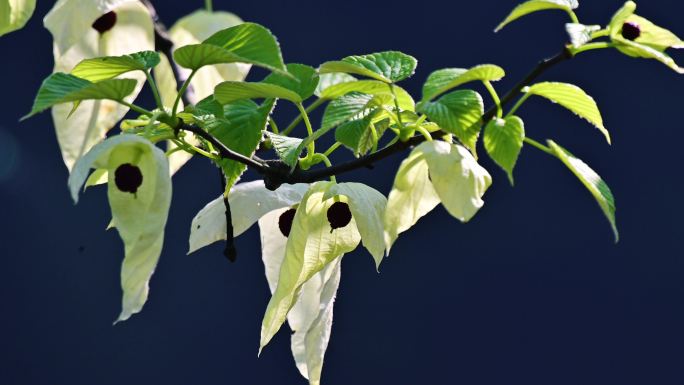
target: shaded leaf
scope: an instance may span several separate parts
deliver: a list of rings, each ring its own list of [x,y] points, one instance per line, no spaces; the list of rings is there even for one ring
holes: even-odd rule
[[[426,114],[430,120],[436,123],[445,131],[453,134],[465,145],[471,150],[475,149],[477,140],[480,132],[480,123],[484,110],[484,104],[482,98],[477,92],[470,90],[458,90],[447,94],[433,102],[429,102],[419,105],[418,111]]]
[[[69,74],[59,73],[54,73],[44,80],[36,96],[31,112],[22,119],[26,119],[55,105],[60,104],[85,100],[98,100],[105,99],[118,101],[122,101],[125,97],[134,92],[136,85],[136,81],[132,79],[111,79],[102,81],[98,83],[93,83],[87,80],[79,78]]]
[[[300,96],[301,100],[305,100],[313,95],[319,82],[319,76],[314,68],[303,64],[288,64],[286,67],[287,71],[291,76],[285,76],[279,73],[273,73],[264,79],[262,83],[274,84],[294,92]]]
[[[318,85],[315,91],[316,96],[320,97],[325,90],[331,86],[342,83],[351,82],[357,80],[352,76],[345,73],[326,73],[320,75],[320,80]]]
[[[303,140],[299,138],[295,138],[287,136],[284,136],[268,132],[265,132],[270,139],[274,149],[280,159],[292,168],[297,164],[299,154],[297,151]]]
[[[524,125],[523,120],[516,116],[511,116],[504,119],[494,119],[487,124],[484,131],[484,145],[490,157],[502,168],[507,172],[511,184],[514,184],[513,171],[523,145],[523,141],[525,137]]]

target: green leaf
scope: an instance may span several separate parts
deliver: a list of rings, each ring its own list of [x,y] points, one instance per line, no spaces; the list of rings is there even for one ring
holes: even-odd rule
[[[265,132],[269,137],[276,153],[281,160],[291,167],[295,167],[297,163],[299,154],[297,151],[303,140],[299,138],[295,138],[287,136],[278,135],[270,132]]]
[[[548,140],[547,143],[557,157],[565,164],[590,192],[601,208],[604,214],[609,221],[613,230],[616,243],[619,239],[619,235],[616,224],[615,213],[616,209],[614,197],[610,189],[600,176],[585,163],[551,140]]]
[[[36,4],[36,0],[0,0],[0,36],[23,28],[24,26],[31,17],[35,9]]]
[[[336,128],[335,135],[336,140],[350,149],[357,156],[365,155],[370,150],[377,145],[377,142],[389,126],[388,124],[375,124],[378,120],[378,115],[382,120],[382,116],[378,110],[374,110],[360,118],[346,122]]]
[[[334,300],[339,285],[341,257],[329,264],[317,273],[302,286],[298,299],[288,314],[288,322],[293,332],[291,339],[291,348],[297,367],[302,375],[309,380],[309,384],[320,384],[321,373],[325,352],[327,348],[331,332]],[[265,267],[267,280],[272,293],[277,289],[279,274],[285,255],[287,238],[282,235],[278,224],[280,216],[287,208],[269,212],[259,220],[262,248],[262,259]]]
[[[484,113],[484,105],[482,97],[476,92],[471,90],[459,90],[447,94],[432,102],[427,102],[418,106],[418,111],[426,114],[430,120],[436,123],[445,131],[454,134],[465,145],[474,152],[480,131],[481,118]]]
[[[423,86],[421,103],[428,102],[440,95],[454,88],[472,81],[497,81],[501,79],[505,76],[505,72],[501,67],[490,64],[486,64],[473,67],[469,69],[453,68],[448,68],[435,71],[431,73]]]
[[[330,226],[326,215],[329,207],[337,200],[323,198],[325,192],[333,182],[318,182],[312,185],[298,206],[287,242],[284,261],[280,270],[277,286],[266,310],[262,324],[261,333],[260,351],[266,346],[283,324],[290,310],[298,300],[301,288],[311,278],[342,255],[355,249],[360,241],[360,236],[353,218],[350,223],[344,227],[333,230]],[[344,201],[346,197],[338,197],[338,201]]]
[[[308,184],[284,184],[274,191],[268,190],[262,180],[240,183],[233,186],[228,195],[228,200],[231,207],[231,216],[234,236],[239,236],[245,232],[263,216],[272,211],[285,207],[289,207],[299,202],[308,189]],[[225,204],[221,193],[217,198],[210,202],[198,212],[192,221],[189,242],[189,249],[188,254],[215,242],[226,239],[226,225]]]
[[[332,61],[324,63],[319,67],[319,73],[343,73],[354,74],[371,78],[388,83],[395,83],[405,79],[413,75],[418,61],[413,57],[397,51],[386,51],[367,55],[355,56],[348,56],[339,61]]]
[[[579,4],[577,0],[530,0],[517,6],[506,18],[505,20],[496,27],[495,32],[497,32],[511,22],[519,18],[534,12],[545,10],[552,10],[554,9],[563,10],[567,12],[572,12],[572,10],[577,8]]]
[[[254,23],[244,23],[239,25],[219,31],[200,44],[194,44],[178,48],[174,53],[174,58],[178,64],[185,68],[196,70],[207,65],[226,63],[248,63],[281,73],[288,77],[277,40],[270,31],[262,26]]]
[[[352,92],[358,92],[371,95],[387,95],[392,96],[391,90],[387,84],[383,82],[375,80],[362,80],[360,81],[353,81],[336,84],[328,87],[319,95],[321,99],[329,100],[338,98]],[[399,107],[401,110],[415,111],[415,102],[409,93],[401,87],[394,85],[394,89]]]
[[[169,30],[169,35],[175,47],[182,47],[188,45],[200,43],[218,31],[238,25],[243,22],[239,17],[232,13],[220,11],[208,11],[201,9],[179,19]],[[216,85],[224,81],[243,81],[252,66],[247,63],[228,63],[206,66],[197,71],[190,82],[193,92],[187,95],[194,103],[212,94]],[[180,67],[181,77],[189,76],[190,71]]]
[[[571,43],[574,48],[579,48],[587,43],[592,40],[592,34],[597,31],[601,30],[601,26],[597,25],[585,25],[577,23],[566,23],[566,31],[568,34]]]
[[[375,96],[357,92],[352,92],[332,101],[326,108],[322,119],[321,128],[317,131],[322,131],[326,132],[330,129],[350,120],[356,116],[361,114],[365,111],[388,103],[392,100],[391,96],[384,94]]]
[[[306,65],[293,63],[286,66],[287,70],[291,75],[291,77],[285,76],[279,73],[273,73],[264,79],[263,83],[273,84],[285,88],[298,94],[301,98],[303,100],[307,99],[313,95],[319,82],[319,76],[314,68]]]
[[[71,72],[74,76],[94,82],[111,79],[128,72],[137,70],[146,71],[156,66],[160,63],[160,58],[159,54],[153,51],[143,51],[128,55],[101,57],[90,59],[86,59],[77,64]]]
[[[262,137],[262,132],[266,127],[269,116],[275,104],[274,100],[270,99],[260,106],[249,100],[241,100],[224,106],[224,118],[216,118],[207,122],[204,127],[224,145],[234,151],[246,156],[252,156],[260,144]],[[226,177],[226,190],[230,189],[246,169],[244,164],[232,160],[222,159],[220,163]]]
[[[171,182],[167,160],[164,152],[145,139],[135,135],[122,134],[108,139],[94,147],[77,162],[69,178],[69,185],[72,197],[77,203],[79,192],[91,168],[108,170],[108,197],[113,219],[112,224],[117,230],[125,245],[125,254],[121,274],[121,283],[123,291],[122,311],[116,322],[127,320],[133,314],[140,312],[148,296],[150,278],[154,272],[161,253],[164,237],[164,232],[171,200]],[[142,183],[134,193],[120,190],[113,176],[122,164],[137,167],[142,175]]]
[[[31,112],[21,119],[26,119],[55,105],[71,102],[75,102],[85,100],[99,100],[106,99],[118,101],[122,101],[125,97],[134,92],[136,85],[136,81],[131,79],[111,79],[102,81],[98,83],[93,83],[87,80],[79,78],[69,74],[59,73],[54,73],[44,80],[35,99]]]
[[[555,103],[559,104],[582,118],[587,120],[601,131],[610,145],[611,142],[610,134],[604,126],[602,117],[597,105],[593,98],[587,94],[580,88],[572,84],[552,82],[543,82],[524,88],[522,91],[528,94],[540,96],[546,98]]]
[[[514,181],[513,176],[513,170],[523,145],[523,141],[525,137],[524,125],[523,120],[516,116],[511,116],[504,119],[494,119],[487,124],[484,131],[484,145],[490,157],[502,168],[507,172],[511,184],[513,185]]]
[[[302,99],[300,95],[286,88],[277,85],[265,83],[257,83],[228,81],[218,84],[215,89],[214,96],[217,101],[222,104],[230,103],[241,99],[264,98],[276,98],[288,100],[294,103],[301,103]]]
[[[386,209],[387,199],[378,191],[366,185],[359,183],[342,183],[332,185],[326,192],[323,199],[327,199],[338,196],[344,196],[348,198],[348,203],[362,240],[363,245],[373,257],[378,270],[383,259],[385,251],[385,246],[383,236],[383,217]]]
[[[320,75],[320,80],[315,92],[315,96],[321,97],[322,93],[328,88],[334,85],[342,83],[351,82],[355,81],[357,79],[352,76],[345,73],[326,73]]]

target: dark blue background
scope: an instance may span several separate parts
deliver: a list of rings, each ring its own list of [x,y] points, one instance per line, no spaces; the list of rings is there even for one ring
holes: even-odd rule
[[[655,62],[630,59],[610,50],[583,55],[550,71],[544,79],[577,83],[597,99],[615,144],[609,148],[596,128],[544,100],[530,100],[521,111],[531,138],[554,138],[603,174],[616,195],[622,240],[615,246],[609,227],[592,197],[559,162],[526,146],[516,170],[516,188],[509,187],[504,174],[486,159],[482,162],[496,178],[482,210],[469,225],[460,224],[439,208],[401,238],[377,275],[368,254],[360,250],[345,257],[331,343],[324,368],[324,384],[506,384],[537,385],[684,384],[684,266],[681,218],[684,214],[682,172],[682,94],[684,78]],[[286,327],[257,360],[260,321],[270,294],[263,275],[257,228],[238,238],[239,261],[227,263],[218,244],[186,257],[190,219],[220,191],[215,168],[197,159],[174,178],[175,189],[164,251],[144,311],[121,325],[111,325],[120,308],[119,270],[123,249],[115,231],[104,232],[109,216],[104,189],[89,190],[75,208],[66,189],[67,172],[62,163],[48,112],[19,125],[17,118],[28,111],[40,82],[52,69],[51,38],[40,22],[51,4],[41,0],[35,16],[26,29],[0,39],[3,96],[0,141],[1,256],[0,261],[0,384],[305,384],[293,365]],[[431,71],[445,67],[465,67],[487,62],[500,64],[509,76],[496,85],[502,92],[523,76],[540,58],[556,53],[566,39],[562,12],[545,12],[517,22],[495,35],[491,30],[518,1],[427,1],[411,3],[351,0],[331,3],[309,1],[231,2],[216,0],[215,6],[267,26],[279,37],[286,61],[315,64],[349,55],[392,49],[404,51],[419,58],[418,72],[403,85],[418,96],[421,83]],[[678,1],[651,0],[641,2],[639,13],[684,36],[684,4]],[[338,179],[361,179],[388,193],[401,156],[396,156],[371,171],[364,170]],[[584,23],[606,23],[622,1],[585,1],[578,13]],[[163,19],[170,25],[175,19],[203,5],[200,0],[156,3]]]

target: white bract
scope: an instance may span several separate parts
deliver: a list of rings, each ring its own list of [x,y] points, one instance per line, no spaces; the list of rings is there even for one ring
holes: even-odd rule
[[[69,179],[69,186],[73,200],[78,203],[78,194],[87,178],[91,168],[108,170],[108,197],[113,220],[110,226],[116,227],[125,245],[125,254],[121,274],[121,283],[123,291],[122,310],[116,322],[125,320],[141,310],[148,297],[150,279],[156,267],[163,246],[164,232],[171,200],[171,184],[167,160],[164,153],[147,140],[139,136],[123,134],[106,140],[95,146],[76,163]],[[116,171],[123,163],[137,167],[142,175],[142,183],[135,193],[122,191],[115,180]]]
[[[132,0],[59,0],[44,19],[44,25],[53,34],[55,63],[54,72],[70,72],[74,66],[84,59],[105,56],[118,56],[148,50],[155,50],[153,24],[147,8],[138,1]],[[89,100],[81,102],[78,108],[72,113],[73,106],[69,104],[58,105],[52,108],[52,115],[63,158],[67,168],[71,170],[75,162],[96,144],[102,141],[109,130],[128,112],[128,108],[113,101],[105,100]],[[116,22],[111,29],[101,34],[92,27],[93,22],[110,11],[116,12]],[[135,78],[138,82],[137,88],[125,101],[132,102],[139,93],[145,78],[143,73],[138,71],[126,74],[126,78]]]
[[[36,4],[36,0],[0,0],[0,36],[20,29],[25,25],[32,15],[35,9]]]
[[[393,188],[389,195],[384,219],[385,243],[388,251],[396,240],[399,234],[409,229],[422,217],[431,211],[441,202],[451,215],[463,222],[469,221],[484,204],[482,197],[491,183],[491,176],[474,158],[465,148],[459,145],[436,140],[425,142],[416,147],[402,163],[396,175]]]

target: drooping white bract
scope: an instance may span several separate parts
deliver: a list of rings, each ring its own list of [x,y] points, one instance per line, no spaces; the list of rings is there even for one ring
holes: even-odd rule
[[[125,256],[122,267],[121,280],[123,292],[122,311],[117,320],[122,322],[141,310],[148,297],[150,279],[156,267],[163,246],[164,232],[171,200],[171,184],[166,155],[146,139],[133,135],[123,134],[108,139],[94,147],[76,163],[69,179],[69,186],[73,200],[77,203],[79,192],[87,178],[91,168],[108,170],[108,197],[112,215],[112,226],[116,227],[125,245]],[[122,164],[128,164],[138,168],[142,175],[142,183],[134,193],[121,191],[115,179],[116,171]]]
[[[70,72],[74,66],[84,59],[105,56],[118,56],[148,50],[155,50],[153,24],[147,8],[137,0],[59,0],[44,19],[44,25],[53,34],[54,46],[55,72]],[[128,108],[113,101],[103,100],[81,102],[76,110],[72,112],[72,105],[66,104],[58,105],[52,108],[52,115],[63,158],[67,168],[71,170],[75,162],[96,144],[102,141],[107,133],[127,112]],[[101,34],[92,27],[93,22],[110,11],[116,12],[116,22],[111,29]],[[139,93],[145,78],[143,73],[138,71],[126,74],[126,78],[135,78],[138,82],[136,89],[125,101],[132,102]]]
[[[234,14],[226,12],[210,12],[203,10],[199,10],[178,20],[169,31],[170,36],[176,48],[188,45],[200,43],[218,31],[241,24],[242,20]],[[194,104],[208,96],[213,94],[215,86],[224,81],[243,81],[252,66],[245,63],[231,63],[203,67],[195,74],[191,82],[193,89]],[[190,70],[180,69],[187,76]]]
[[[264,215],[274,210],[294,205],[300,201],[308,188],[308,184],[283,185],[274,191],[267,190],[262,180],[236,184],[227,196],[231,207],[231,216],[234,236],[238,236],[248,229]],[[188,254],[215,242],[226,239],[227,226],[226,222],[224,198],[220,195],[198,212],[192,222],[189,243],[189,249]]]
[[[491,183],[491,177],[485,169],[479,165],[470,152],[460,145],[435,140],[426,142],[416,147],[402,163],[396,175],[393,188],[389,195],[384,219],[385,241],[388,251],[396,240],[399,234],[409,229],[423,216],[427,214],[441,202],[451,215],[463,222],[470,220],[484,204],[482,197]]]
[[[20,29],[25,25],[32,15],[35,9],[36,4],[36,0],[0,0],[0,36],[2,36],[13,31]]]
[[[311,277],[301,288],[298,299],[288,314],[287,318],[290,328],[294,331],[291,337],[291,349],[298,369],[302,375],[309,380],[312,385],[320,384],[323,361],[330,337],[333,314],[333,304],[340,281],[341,258],[337,258]],[[279,274],[285,255],[287,239],[281,232],[278,225],[280,215],[289,209],[283,208],[269,213],[258,220],[261,234],[262,256],[270,289],[272,293],[277,289]]]
[[[285,255],[279,273],[277,285],[266,310],[262,324],[260,350],[269,342],[285,321],[291,309],[297,302],[303,285],[310,279],[344,254],[355,249],[360,242],[361,238],[353,216],[348,224],[340,228],[332,229],[327,217],[328,209],[336,202],[350,202],[346,196],[340,195],[325,199],[326,192],[335,182],[317,182],[311,186],[297,208],[285,248]]]

